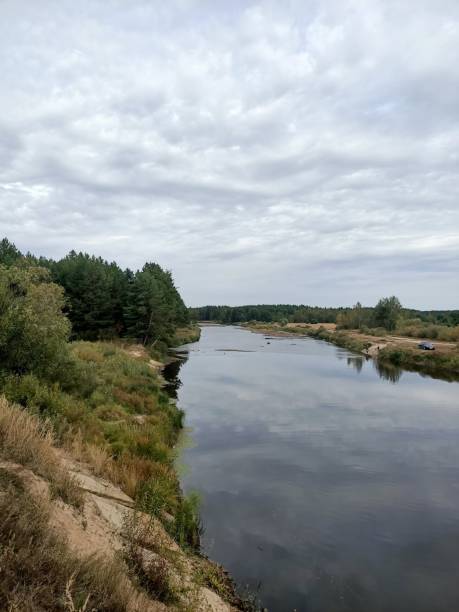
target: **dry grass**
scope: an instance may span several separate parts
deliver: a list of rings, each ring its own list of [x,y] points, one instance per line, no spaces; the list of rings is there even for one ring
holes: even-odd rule
[[[145,515],[135,513],[125,520],[124,530],[125,544],[124,557],[128,565],[135,574],[141,585],[151,596],[165,603],[172,604],[179,604],[178,592],[175,587],[171,569],[170,556],[174,555],[173,551],[167,551],[160,545],[153,520],[146,520]]]
[[[88,464],[95,475],[105,478],[122,489],[126,494],[135,499],[140,487],[151,479],[175,481],[174,473],[171,467],[149,459],[126,453],[117,458],[113,457],[107,448],[91,443],[85,442],[79,429],[76,433],[67,436],[66,447],[74,458]]]
[[[51,491],[55,495],[77,507],[83,507],[83,496],[75,480],[61,467],[53,445],[53,435],[50,425],[18,406],[10,404],[4,397],[0,397],[0,454],[3,458],[20,464],[29,468],[49,482]]]
[[[14,478],[4,473],[0,483],[1,492],[0,499],[0,578],[0,609],[33,612],[55,611],[80,612],[86,611],[123,612],[133,608],[129,606],[131,595],[123,564],[115,562],[107,563],[95,557],[83,559],[74,555],[67,546],[62,534],[55,533],[49,523],[50,501],[33,497],[22,488]]]
[[[171,468],[160,463],[147,459],[130,455],[126,455],[117,460],[112,460],[107,466],[106,477],[113,482],[122,488],[124,492],[134,498],[139,491],[140,486],[152,479],[159,480],[166,480],[172,482],[171,486],[175,485],[174,475]]]
[[[69,432],[66,436],[65,441],[66,448],[74,458],[80,461],[88,463],[95,475],[100,476],[106,476],[108,467],[112,460],[112,458],[106,447],[89,442],[85,442],[82,435],[81,430],[77,429],[76,433]]]

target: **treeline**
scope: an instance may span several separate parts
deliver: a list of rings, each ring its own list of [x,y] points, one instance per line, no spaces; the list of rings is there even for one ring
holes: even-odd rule
[[[240,323],[252,321],[269,322],[303,322],[307,323],[330,322],[335,323],[339,313],[343,312],[347,309],[341,308],[325,308],[313,306],[277,304],[279,305],[253,305],[237,306],[233,307],[229,306],[206,306],[188,309],[192,320],[203,321],[214,321],[222,323]]]
[[[459,339],[458,311],[418,311],[411,309],[404,309],[397,297],[382,298],[374,308],[365,308],[359,302],[351,309],[337,316],[337,329],[359,329],[362,333],[379,334],[388,331],[397,333],[404,336],[420,337],[455,342]]]
[[[170,272],[163,270],[157,263],[146,263],[140,271],[122,270],[117,264],[85,253],[72,251],[59,261],[22,253],[5,238],[0,243],[0,274],[12,276],[21,274],[27,269],[35,269],[34,274],[39,275],[44,283],[51,281],[64,289],[64,311],[71,322],[71,338],[90,340],[127,337],[136,339],[144,344],[153,344],[159,348],[172,342],[176,328],[189,324],[189,313],[174,283]]]
[[[459,310],[437,310],[425,311],[403,308],[396,296],[387,298],[382,298],[375,307],[364,307],[358,302],[353,308],[328,308],[304,305],[287,305],[283,304],[271,305],[219,306],[206,306],[189,309],[191,319],[199,321],[213,321],[221,323],[243,323],[251,321],[286,323],[335,323],[343,329],[355,329],[381,327],[393,331],[401,321],[422,325],[432,324],[453,327],[459,325]]]

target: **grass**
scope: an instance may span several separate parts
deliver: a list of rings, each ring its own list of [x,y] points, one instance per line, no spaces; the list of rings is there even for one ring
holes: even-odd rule
[[[210,561],[205,557],[201,557],[196,561],[195,574],[195,581],[202,586],[210,588],[214,592],[218,593],[220,597],[238,610],[245,612],[256,612],[263,609],[260,604],[256,595],[246,590],[241,593],[237,592],[233,581],[223,567]]]
[[[81,612],[95,610],[102,612],[124,612],[130,609],[130,596],[124,570],[121,565],[115,562],[109,563],[95,557],[79,558],[70,551],[62,536],[54,532],[49,524],[50,508],[47,501],[33,497],[22,488],[15,477],[9,477],[3,471],[0,480],[1,493],[0,498],[0,583],[0,609],[34,612],[51,611]]]
[[[146,521],[142,515],[135,513],[126,520],[124,528],[126,546],[123,552],[124,558],[128,566],[135,574],[141,586],[153,597],[166,604],[178,604],[180,600],[178,591],[171,576],[171,568],[175,565],[167,561],[171,556],[170,551],[165,552],[158,543],[153,521]]]
[[[179,527],[173,534],[180,542],[199,544],[199,526],[196,512],[191,512],[181,493],[177,476],[174,468],[175,448],[182,425],[183,414],[164,392],[159,374],[148,364],[148,355],[142,358],[129,355],[126,349],[113,343],[76,342],[71,345],[73,369],[77,374],[73,382],[63,386],[45,384],[33,375],[5,378],[2,388],[9,399],[20,404],[36,415],[36,427],[43,428],[43,436],[49,436],[54,431],[59,442],[67,447],[75,457],[89,463],[96,473],[107,478],[118,485],[147,511],[162,519],[165,513],[178,516]],[[170,523],[165,520],[165,526],[170,530]]]
[[[0,454],[5,458],[23,464],[48,480],[53,494],[79,507],[83,504],[80,490],[66,472],[60,468],[54,443],[63,446],[76,458],[88,463],[96,475],[102,476],[119,486],[136,501],[136,508],[160,521],[167,532],[187,554],[189,559],[198,558],[201,529],[197,497],[182,495],[174,464],[178,437],[182,428],[183,415],[162,388],[162,380],[155,369],[149,366],[149,354],[128,354],[130,347],[104,342],[76,342],[71,345],[72,377],[63,377],[62,384],[50,384],[31,374],[20,376],[4,375],[0,381],[2,389],[8,399],[20,405],[13,406],[5,399],[0,400]],[[18,602],[25,602],[21,610],[114,610],[123,609],[123,597],[108,575],[105,580],[115,595],[107,597],[106,607],[97,603],[103,584],[97,585],[88,565],[75,565],[76,561],[65,561],[61,572],[56,569],[53,560],[48,558],[50,579],[41,578],[50,590],[43,593],[45,599],[52,596],[60,600],[56,608],[47,608],[39,593],[31,594],[30,603],[27,594],[18,594]],[[190,592],[180,586],[180,566],[174,570],[179,579],[170,581],[162,549],[144,559],[138,540],[128,541],[125,559],[141,587],[155,597],[179,609],[193,608],[195,584],[190,586]],[[15,565],[17,574],[23,562],[26,577],[33,570],[28,568],[24,544],[24,551],[17,551]],[[68,551],[56,548],[54,541],[49,540],[50,554],[67,558]],[[48,546],[46,520],[39,519],[41,533],[36,535]],[[35,548],[35,532],[26,534]],[[30,575],[29,585],[34,593],[34,578]]]
[[[182,425],[183,415],[162,388],[158,373],[148,365],[148,361],[130,356],[121,348],[113,344],[80,342],[74,345],[73,350],[76,358],[90,364],[97,382],[94,390],[85,400],[85,409],[83,415],[78,407],[66,415],[71,433],[66,436],[75,453],[76,446],[80,447],[80,457],[94,466],[95,471],[117,484],[129,495],[135,498],[141,509],[163,520],[165,513],[176,516],[181,528],[173,534],[179,542],[193,542],[197,547],[200,539],[195,536],[200,531],[196,512],[186,512],[187,520],[183,520],[183,508],[188,506],[181,493],[177,476],[174,468],[175,448]],[[164,524],[170,531],[170,521],[165,520]]]
[[[389,331],[381,327],[371,328],[363,325],[358,331],[363,334],[383,337],[387,335],[410,337],[411,338],[419,338],[435,340],[446,342],[455,343],[459,342],[459,326],[451,326],[418,322],[414,322],[401,320],[396,329]]]
[[[326,330],[325,328],[320,327],[317,329],[306,329],[306,333],[308,336],[326,341],[355,352],[364,352],[369,344],[357,338],[352,337],[343,332],[331,332]]]
[[[396,334],[410,337],[423,338],[454,343],[455,342],[459,342],[459,326],[450,326],[434,324],[430,324],[418,322],[402,321],[400,325],[397,327]]]
[[[378,360],[383,363],[388,363],[405,369],[424,373],[450,381],[455,381],[459,380],[459,352],[447,353],[440,353],[433,351],[424,351],[408,348],[396,348],[386,347],[378,353]]]
[[[9,404],[4,397],[0,397],[0,454],[3,458],[20,464],[31,469],[50,483],[51,491],[54,495],[78,508],[83,507],[83,496],[75,480],[61,467],[53,445],[53,433],[49,422],[41,420],[35,416],[28,413],[19,407]]]
[[[181,345],[199,341],[201,333],[201,328],[197,325],[189,325],[191,326],[176,329],[172,343],[172,346],[181,346]]]

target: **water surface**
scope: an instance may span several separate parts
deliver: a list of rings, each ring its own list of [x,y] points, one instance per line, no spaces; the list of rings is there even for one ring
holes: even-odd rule
[[[193,446],[184,450],[180,461],[188,466],[181,480],[186,491],[197,490],[202,497],[203,548],[210,557],[223,564],[242,587],[247,585],[270,611],[457,612],[459,605],[459,385],[395,370],[376,370],[374,362],[318,340],[293,338],[271,339],[236,327],[203,327],[200,343],[189,345],[189,359],[179,367],[172,365],[166,373],[176,383],[179,406],[186,411],[186,425],[192,429]]]

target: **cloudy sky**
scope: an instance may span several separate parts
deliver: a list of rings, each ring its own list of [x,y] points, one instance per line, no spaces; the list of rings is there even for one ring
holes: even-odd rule
[[[0,232],[24,250],[59,258],[71,249],[88,251],[135,269],[151,259],[171,270],[187,304],[285,302],[327,305],[372,304],[381,296],[395,293],[406,306],[459,308],[459,2],[455,0],[316,0],[245,2],[241,0],[157,0],[0,0]]]

